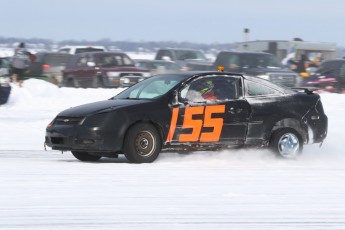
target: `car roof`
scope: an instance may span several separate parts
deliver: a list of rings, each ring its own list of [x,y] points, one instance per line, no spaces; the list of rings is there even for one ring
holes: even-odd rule
[[[287,91],[291,92],[291,89],[288,88],[274,83],[270,81],[257,77],[253,76],[241,75],[243,74],[229,72],[209,71],[190,71],[186,72],[182,72],[170,74],[169,73],[163,74],[157,74],[160,75],[167,75],[165,76],[174,75],[182,76],[186,79],[187,79],[194,76],[198,76],[217,75],[221,76],[224,75],[230,75],[234,76],[243,77],[244,79],[252,81],[275,89],[283,92],[287,92]]]
[[[96,55],[101,55],[110,54],[125,55],[125,53],[121,52],[110,52],[98,51],[92,52],[92,51],[90,52],[85,52],[74,54],[77,56],[81,56],[89,54]]]
[[[161,48],[158,50],[174,50],[189,51],[202,51],[198,49],[183,48]]]
[[[106,47],[102,46],[86,45],[70,45],[68,46],[64,46],[59,48],[59,49],[72,48],[100,48],[104,49]]]
[[[169,75],[182,76],[186,78],[186,79],[195,76],[199,76],[216,75],[228,75],[239,76],[239,77],[243,76],[243,75],[236,73],[223,72],[213,71],[187,71],[185,72],[171,73],[157,74],[160,75],[164,75],[168,76]]]
[[[158,63],[174,63],[176,62],[165,60],[158,60],[144,59],[134,59],[135,62],[143,62]]]
[[[323,61],[323,63],[336,62],[345,62],[345,59],[338,58],[340,59],[335,59],[327,60]]]
[[[272,55],[272,54],[264,52],[247,51],[239,51],[235,50],[233,51],[222,51],[219,53],[229,53],[244,54],[261,54]]]
[[[49,55],[64,56],[69,56],[72,54],[57,52],[38,52],[34,54],[38,55],[37,54]]]

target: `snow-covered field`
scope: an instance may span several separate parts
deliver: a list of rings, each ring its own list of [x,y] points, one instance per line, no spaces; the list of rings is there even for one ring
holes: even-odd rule
[[[329,118],[329,134],[321,149],[318,145],[305,146],[304,153],[298,160],[285,160],[277,159],[265,150],[251,150],[247,149],[216,152],[197,152],[186,155],[175,153],[164,153],[152,164],[128,164],[123,157],[116,159],[102,159],[96,163],[85,163],[77,161],[68,152],[63,154],[57,151],[43,151],[45,128],[60,110],[81,104],[106,99],[118,93],[119,89],[83,89],[59,88],[43,81],[32,79],[25,81],[23,89],[14,85],[10,100],[7,104],[0,107],[0,229],[161,229],[333,229],[345,229],[345,144],[342,138],[345,125],[345,95],[330,94],[325,93],[321,95],[325,110]]]

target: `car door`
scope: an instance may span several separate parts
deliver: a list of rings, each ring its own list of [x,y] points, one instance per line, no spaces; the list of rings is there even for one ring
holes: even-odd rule
[[[82,54],[78,60],[76,64],[76,66],[74,74],[75,78],[79,83],[82,87],[87,87],[92,86],[94,77],[95,77],[95,69],[94,65],[88,65],[90,64],[89,59],[90,61],[90,57],[86,54]]]
[[[75,55],[67,65],[65,70],[64,71],[64,76],[68,77],[67,78],[71,77],[78,81],[82,79],[83,75],[83,70],[85,65],[86,65],[84,56],[79,55]]]
[[[167,141],[175,143],[201,143],[224,142],[231,144],[243,143],[246,137],[248,122],[250,111],[250,107],[247,101],[242,97],[242,81],[239,76],[225,75],[223,76],[203,76],[195,79],[180,90],[179,94],[180,102],[176,106],[172,108],[172,120]]]

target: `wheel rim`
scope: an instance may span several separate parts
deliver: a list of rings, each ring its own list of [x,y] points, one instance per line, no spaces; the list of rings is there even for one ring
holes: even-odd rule
[[[299,149],[300,145],[298,137],[295,134],[291,133],[286,133],[279,139],[278,146],[278,150],[280,154],[284,157],[289,158],[293,158],[297,156],[299,152]]]
[[[141,131],[137,136],[135,140],[135,145],[136,151],[139,155],[143,157],[147,157],[151,156],[154,152],[156,148],[156,140],[154,136],[151,132],[147,131]]]

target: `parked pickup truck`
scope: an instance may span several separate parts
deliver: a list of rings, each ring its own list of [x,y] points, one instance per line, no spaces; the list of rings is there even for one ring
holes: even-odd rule
[[[74,55],[67,64],[63,72],[63,86],[70,87],[126,87],[131,86],[151,76],[149,70],[136,67],[134,62],[126,53],[112,52],[86,52]]]
[[[182,70],[189,70],[193,69],[200,70],[208,70],[210,65],[212,65],[212,63],[205,55],[202,51],[194,49],[172,48],[163,48],[158,50],[154,59],[157,60],[173,61],[176,63],[180,66]]]
[[[259,77],[284,86],[291,87],[297,86],[298,75],[294,72],[284,67],[280,61],[273,55],[268,53],[258,52],[249,52],[227,51],[223,51],[218,54],[214,63],[201,65],[200,63],[197,65],[187,65],[189,70],[217,70],[218,66],[224,66],[224,71],[236,73],[240,73],[246,75]]]

